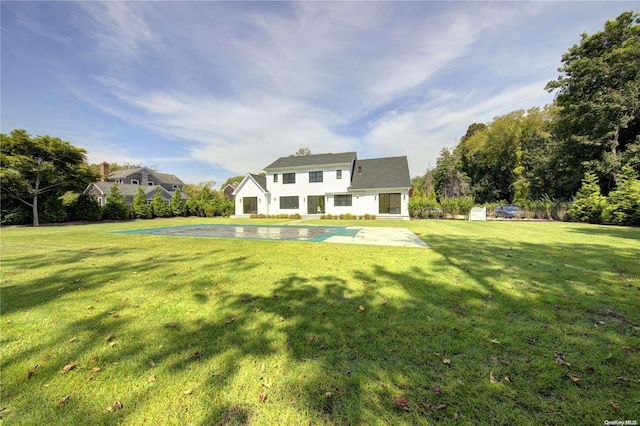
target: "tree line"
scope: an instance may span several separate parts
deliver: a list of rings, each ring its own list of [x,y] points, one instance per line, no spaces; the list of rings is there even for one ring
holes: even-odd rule
[[[199,216],[206,217],[233,215],[233,203],[221,191],[214,189],[215,182],[211,181],[185,185],[184,192],[188,198],[184,202],[181,190],[174,191],[170,203],[161,196],[161,188],[157,189],[151,202],[147,204],[146,196],[140,187],[131,205],[127,205],[118,184],[114,184],[106,198],[105,207],[99,206],[95,198],[83,192],[89,184],[99,180],[99,165],[86,162],[86,151],[58,138],[49,136],[31,136],[23,129],[17,129],[8,134],[0,134],[0,225],[55,223],[69,221],[94,221],[103,219],[118,220],[133,218],[146,218],[180,216]],[[120,165],[110,164],[111,171],[142,166],[128,164]],[[225,185],[243,177],[236,176],[226,180]]]
[[[443,148],[433,169],[413,179],[415,199],[413,213],[423,214],[425,210],[461,197],[471,197],[473,204],[488,205],[513,203],[523,207],[530,205],[559,206],[576,205],[576,198],[600,203],[592,210],[602,213],[597,220],[593,213],[586,218],[575,208],[568,211],[572,219],[599,223],[640,224],[634,215],[613,214],[617,210],[640,211],[640,193],[638,182],[640,167],[640,14],[626,11],[612,21],[607,21],[603,30],[590,35],[583,33],[579,44],[572,46],[563,56],[558,79],[548,82],[545,89],[556,94],[555,102],[544,107],[510,112],[495,118],[489,123],[472,123],[454,148]],[[598,188],[597,197],[584,197],[585,192],[593,193]]]

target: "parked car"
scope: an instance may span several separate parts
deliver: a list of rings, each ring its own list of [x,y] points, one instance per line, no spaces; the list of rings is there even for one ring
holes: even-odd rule
[[[499,206],[494,210],[494,217],[496,218],[500,217],[509,218],[520,218],[524,216],[524,211],[518,207],[514,205],[505,205]]]

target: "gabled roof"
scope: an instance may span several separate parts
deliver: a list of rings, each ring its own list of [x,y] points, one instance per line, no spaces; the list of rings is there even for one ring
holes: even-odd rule
[[[240,183],[241,182],[236,181],[228,184],[223,188],[222,187],[222,191],[226,191],[229,187],[234,190],[237,188]]]
[[[411,182],[408,165],[407,156],[393,157],[359,160],[356,161],[351,183],[350,190],[382,188],[407,188],[411,187]]]
[[[236,195],[239,190],[243,188],[247,181],[252,180],[263,192],[268,193],[267,186],[267,181],[265,176],[249,173],[245,177],[235,189],[232,195]]]
[[[267,192],[267,181],[265,176],[258,175],[256,174],[251,174],[250,172],[249,177],[250,175],[253,179],[260,187],[264,192]]]
[[[263,169],[265,170],[285,168],[293,168],[311,166],[329,165],[340,164],[348,164],[356,158],[356,152],[344,152],[346,153],[331,154],[333,153],[325,154],[321,154],[298,156],[281,157],[277,160]]]
[[[125,169],[116,171],[109,174],[107,178],[109,180],[122,179],[135,174],[140,173],[144,169],[146,169],[148,173],[156,177],[159,182],[167,184],[173,184],[184,185],[184,182],[176,176],[171,174],[162,173],[154,171],[148,168],[133,168],[131,169]]]

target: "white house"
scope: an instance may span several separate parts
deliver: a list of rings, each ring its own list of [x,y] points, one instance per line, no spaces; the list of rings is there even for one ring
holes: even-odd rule
[[[349,213],[355,215],[371,214],[380,217],[408,218],[409,191],[411,186],[407,156],[358,160],[355,151],[345,153],[282,157],[264,168],[265,175],[248,174],[234,191],[235,201],[235,212],[237,216],[248,215],[253,213],[269,215],[286,214],[314,215],[331,214],[336,215]]]

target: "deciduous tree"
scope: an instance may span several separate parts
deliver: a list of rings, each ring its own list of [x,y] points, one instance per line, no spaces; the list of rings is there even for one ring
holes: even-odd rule
[[[90,182],[97,180],[98,175],[90,169],[85,160],[86,151],[56,137],[46,136],[31,137],[26,131],[15,129],[8,135],[0,134],[0,178],[3,198],[10,197],[18,200],[31,208],[34,227],[40,224],[39,198],[44,194],[55,195],[54,199],[68,190],[81,192]]]
[[[564,142],[563,149],[559,152],[578,173],[587,170],[597,173],[606,183],[604,190],[614,189],[616,178],[624,164],[632,164],[636,169],[640,168],[640,13],[624,12],[613,21],[607,21],[603,30],[590,35],[583,32],[581,42],[571,47],[562,57],[563,66],[559,69],[561,76],[545,85],[548,91],[557,91],[556,104],[560,107],[556,131]]]

